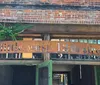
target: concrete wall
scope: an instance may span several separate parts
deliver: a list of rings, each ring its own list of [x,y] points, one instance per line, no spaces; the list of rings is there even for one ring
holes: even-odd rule
[[[56,72],[60,71],[59,72],[65,71],[66,72],[71,71],[71,69],[75,66],[73,65],[53,65],[53,71],[58,71]]]
[[[0,85],[12,85],[12,81],[13,71],[11,67],[9,66],[5,66],[1,65],[0,68]]]
[[[12,85],[35,85],[36,71],[36,66],[26,66],[20,65],[18,66],[14,65],[16,66],[12,66],[13,70],[13,78]]]
[[[9,66],[1,65],[0,68],[0,85],[35,85],[36,70],[36,67],[34,66]]]

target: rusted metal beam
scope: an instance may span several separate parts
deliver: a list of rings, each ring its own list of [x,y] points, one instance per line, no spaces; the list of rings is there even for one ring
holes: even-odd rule
[[[0,42],[0,53],[63,53],[72,54],[87,55],[95,55],[99,56],[100,54],[100,45],[96,44],[81,43],[77,42],[78,43],[73,42],[75,43],[70,42],[58,41],[34,41],[28,40],[30,41],[10,41]]]

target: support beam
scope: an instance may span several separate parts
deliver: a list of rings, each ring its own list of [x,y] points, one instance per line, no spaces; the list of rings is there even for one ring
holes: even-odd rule
[[[44,34],[43,36],[43,40],[50,41],[50,34]],[[44,60],[50,60],[50,53],[45,52],[44,55]]]
[[[71,25],[65,24],[67,25],[55,24],[51,24],[53,25],[47,24],[34,24],[33,28],[32,29],[28,29],[23,32],[25,34],[32,34],[36,33],[41,34],[47,33],[54,34],[75,34],[79,35],[84,34],[82,35],[87,34],[89,35],[90,33],[91,35],[98,34],[99,36],[100,32],[100,26],[98,25]]]
[[[32,65],[36,65],[43,62],[42,60],[0,60],[0,65],[27,65],[31,66]],[[53,61],[54,66],[55,65],[60,65],[58,66],[63,65],[81,65],[79,64],[84,65],[100,65],[100,62],[96,61]]]
[[[54,64],[58,64],[61,65],[59,64],[67,65],[65,64],[72,65],[100,65],[100,62],[98,61],[53,61]]]
[[[51,39],[61,39],[62,38],[63,39],[65,38],[68,39],[66,38],[71,39],[100,39],[100,34],[92,34],[94,35],[90,34],[85,34],[87,35],[79,34],[51,34]],[[34,38],[42,38],[41,34],[19,34],[19,37],[23,37]]]

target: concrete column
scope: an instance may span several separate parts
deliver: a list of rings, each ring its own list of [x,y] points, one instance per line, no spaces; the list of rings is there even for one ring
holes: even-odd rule
[[[44,34],[43,36],[43,40],[48,41],[50,41],[50,34]],[[46,53],[48,52],[44,53],[44,62],[46,60],[50,60],[50,53]]]

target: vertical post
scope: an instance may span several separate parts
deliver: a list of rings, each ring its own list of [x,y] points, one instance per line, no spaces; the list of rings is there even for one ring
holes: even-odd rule
[[[8,59],[8,53],[6,53],[6,59]]]
[[[80,79],[82,79],[82,66],[80,64]]]
[[[95,76],[95,85],[98,85],[98,80],[97,76],[98,76],[97,72],[97,68],[98,67],[94,66],[94,70]]]
[[[45,52],[43,55],[44,55],[44,62],[46,60],[50,60],[50,53]],[[44,34],[43,36],[43,40],[50,41],[50,34]]]

